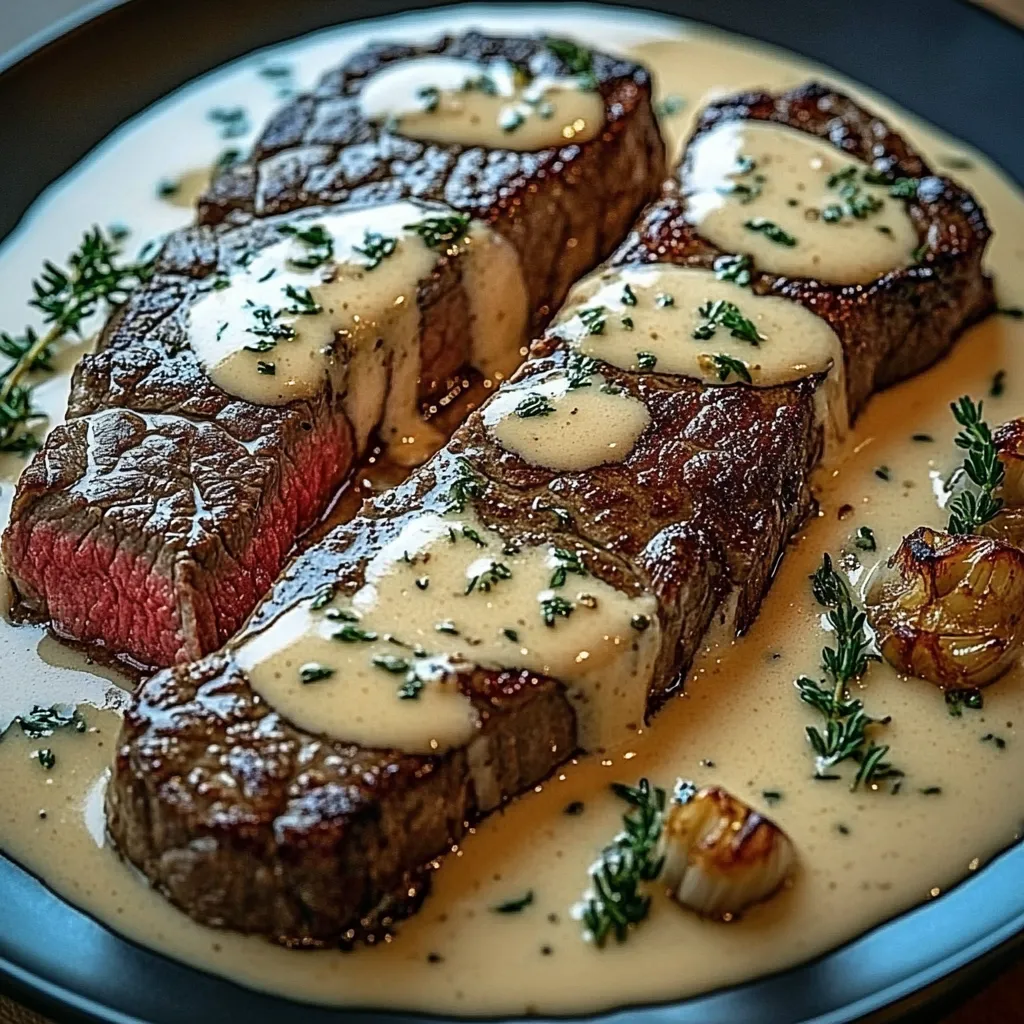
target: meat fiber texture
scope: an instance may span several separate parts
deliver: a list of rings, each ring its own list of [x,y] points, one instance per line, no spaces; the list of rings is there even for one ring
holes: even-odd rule
[[[214,386],[196,362],[187,335],[188,312],[212,274],[229,272],[241,254],[278,240],[277,225],[326,211],[409,199],[441,203],[484,220],[515,246],[523,261],[532,327],[543,324],[575,278],[610,254],[664,177],[664,147],[652,113],[649,74],[631,62],[594,53],[593,70],[606,107],[606,130],[591,142],[526,154],[415,142],[362,119],[357,101],[362,84],[374,71],[425,52],[520,61],[539,53],[553,73],[562,65],[540,40],[496,39],[473,33],[423,49],[390,46],[365,52],[325,77],[313,95],[299,97],[270,121],[248,161],[223,173],[200,204],[200,225],[169,237],[152,277],[106,325],[94,354],[85,357],[75,372],[65,424],[54,429],[21,477],[2,548],[19,616],[49,622],[57,633],[143,667],[160,667],[197,658],[225,643],[267,591],[303,533],[323,515],[358,456],[340,395],[326,390],[314,399],[271,408],[238,400]],[[420,286],[422,394],[442,391],[471,355],[468,305],[458,257],[446,257]]]

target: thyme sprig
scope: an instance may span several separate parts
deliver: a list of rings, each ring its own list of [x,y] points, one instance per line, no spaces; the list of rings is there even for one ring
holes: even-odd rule
[[[587,932],[598,947],[603,947],[610,934],[621,943],[628,937],[630,928],[644,920],[649,912],[650,896],[643,890],[643,884],[657,879],[663,865],[663,859],[655,856],[662,830],[666,791],[652,785],[643,777],[636,788],[614,783],[611,790],[632,808],[623,816],[623,829],[602,852],[597,862],[590,868],[591,890],[586,896],[581,917]]]
[[[738,378],[748,384],[752,383],[752,378],[747,364],[725,353],[716,353],[699,356],[698,361],[707,372],[713,372],[720,382],[726,382],[731,374],[735,374]]]
[[[963,428],[955,439],[955,444],[966,452],[962,468],[969,480],[978,488],[978,492],[963,490],[951,501],[947,530],[954,534],[970,534],[983,524],[993,519],[1003,506],[1003,501],[995,493],[1002,484],[1005,472],[1003,463],[998,457],[990,428],[983,418],[983,402],[974,403],[969,396],[962,396],[951,408],[955,419]]]
[[[460,245],[465,239],[469,231],[470,217],[466,214],[456,213],[450,215],[427,217],[415,223],[404,225],[404,230],[411,231],[420,237],[424,244],[433,249],[447,249]]]
[[[0,351],[12,360],[0,373],[0,451],[26,454],[38,447],[39,442],[29,427],[47,418],[32,405],[32,388],[24,383],[26,377],[35,372],[52,373],[53,346],[68,334],[82,335],[82,323],[103,307],[112,308],[123,304],[129,294],[152,274],[152,261],[121,262],[119,245],[97,226],[83,235],[81,245],[68,258],[66,270],[46,260],[39,278],[32,283],[33,296],[29,304],[40,312],[47,329],[40,333],[28,327],[20,337],[0,331]]]
[[[458,458],[455,464],[456,476],[446,495],[449,508],[461,513],[472,500],[481,498],[485,492],[486,484],[484,480],[475,473],[470,463],[464,458]]]
[[[862,701],[849,695],[848,685],[866,671],[870,654],[870,644],[865,615],[854,603],[848,587],[833,567],[829,555],[825,554],[821,565],[811,578],[813,594],[818,604],[827,609],[827,620],[835,636],[835,647],[825,646],[822,651],[822,666],[828,676],[830,685],[823,685],[804,676],[795,681],[801,699],[825,717],[824,732],[813,726],[806,727],[806,735],[815,753],[815,778],[823,780],[839,779],[832,770],[843,761],[850,760],[859,765],[850,790],[888,778],[897,778],[903,773],[884,760],[889,751],[889,746],[876,744],[867,733],[871,726],[887,724],[888,719],[873,719],[865,713]]]

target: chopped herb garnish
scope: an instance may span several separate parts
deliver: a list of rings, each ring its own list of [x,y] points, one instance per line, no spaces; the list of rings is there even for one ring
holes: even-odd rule
[[[214,163],[214,170],[218,172],[226,171],[233,167],[240,162],[242,156],[241,149],[230,147],[225,149],[219,154]]]
[[[505,564],[493,561],[487,569],[470,579],[465,589],[465,594],[470,595],[474,589],[488,593],[498,583],[512,578],[512,572]]]
[[[621,324],[624,329],[631,331],[634,329],[635,325],[634,320],[629,315],[621,315],[620,320]]]
[[[612,786],[613,792],[628,803],[631,809],[623,816],[623,829],[601,853],[599,860],[590,870],[591,891],[587,894],[582,920],[590,936],[598,947],[602,947],[610,934],[620,943],[628,937],[629,929],[647,918],[651,898],[643,890],[643,883],[655,880],[663,867],[663,859],[656,856],[662,829],[665,800],[665,790],[651,786],[647,779],[641,779],[637,788],[617,784]]]
[[[305,248],[305,252],[298,256],[290,256],[287,261],[291,266],[302,269],[315,269],[331,259],[334,254],[334,240],[322,225],[316,224],[303,228],[293,224],[278,226],[279,233],[291,236]]]
[[[423,576],[416,579],[415,584],[419,590],[424,591],[428,589],[430,580],[428,576]]]
[[[588,576],[587,571],[578,554],[565,548],[555,547],[553,553],[556,565],[549,584],[552,589],[559,588],[565,585],[569,573],[581,576]]]
[[[468,526],[464,525],[461,532],[463,537],[470,540],[479,547],[486,547],[486,543],[480,536],[476,530]]]
[[[552,37],[546,37],[544,41],[547,48],[566,65],[569,71],[580,78],[580,89],[591,91],[597,89],[597,82],[593,68],[593,56],[591,51],[570,40]]]
[[[876,196],[866,192],[856,180],[856,167],[852,165],[829,176],[827,183],[830,188],[838,189],[840,202],[826,206],[821,212],[822,220],[831,223],[839,222],[846,217],[856,219],[863,219],[883,208],[883,202]],[[875,176],[868,172],[864,179],[866,183],[876,184]]]
[[[519,643],[519,635],[516,630],[508,627],[502,628],[502,634],[513,643]]]
[[[622,304],[628,306],[636,306],[638,301],[636,294],[630,284],[626,283],[623,287],[621,298]]]
[[[590,378],[598,372],[599,364],[597,360],[574,351],[569,358],[566,369],[568,380],[568,389],[573,390],[590,386]]]
[[[773,222],[763,217],[756,217],[744,222],[744,226],[748,229],[762,234],[774,243],[788,247],[794,247],[797,243],[797,239]]]
[[[254,325],[246,329],[247,332],[265,340],[253,346],[244,346],[249,350],[253,351],[264,352],[274,347],[274,343],[278,340],[289,340],[295,338],[295,328],[290,324],[278,322],[274,319],[274,315],[269,306],[253,306],[250,311],[255,321]]]
[[[485,482],[473,472],[471,465],[465,458],[458,458],[455,464],[456,478],[447,492],[446,499],[452,509],[459,512],[464,511],[465,507],[471,500],[481,498],[485,492],[486,486]]]
[[[72,727],[78,732],[84,732],[86,728],[85,721],[76,709],[65,710],[57,705],[46,707],[35,705],[28,714],[15,717],[14,721],[19,725],[24,735],[30,739],[37,739],[51,735],[58,729]]]
[[[56,765],[56,756],[50,748],[42,748],[35,752],[36,758],[41,766],[46,770],[50,770]]]
[[[665,97],[655,105],[656,116],[663,117],[673,116],[684,109],[686,105],[686,101],[683,97],[673,94]]]
[[[901,199],[911,199],[916,198],[920,182],[918,178],[902,177],[897,177],[889,187],[889,193],[891,197]]]
[[[848,587],[832,566],[831,558],[825,553],[821,566],[812,577],[812,588],[816,601],[825,608],[836,646],[822,648],[822,667],[830,678],[829,687],[803,676],[795,681],[801,699],[825,717],[827,723],[824,732],[813,726],[806,727],[806,735],[816,755],[814,777],[819,780],[839,778],[830,770],[845,760],[852,760],[859,766],[850,789],[903,774],[882,759],[888,754],[888,746],[874,744],[867,733],[871,726],[886,724],[887,719],[873,719],[865,714],[862,701],[849,696],[848,684],[867,670],[869,643],[865,614],[854,604]]]
[[[261,360],[257,360],[256,366],[257,372],[263,375],[268,375],[272,376],[276,375],[276,365],[273,361]]]
[[[929,248],[927,241],[914,249],[911,253],[911,261],[916,264],[922,261]]]
[[[366,259],[365,268],[371,270],[379,266],[384,259],[393,255],[397,247],[397,239],[367,230],[364,234],[362,246],[353,246],[353,250]]]
[[[717,353],[698,358],[701,363],[705,358],[710,364],[710,368],[721,383],[727,381],[730,375],[734,374],[741,380],[749,384],[753,382],[748,367],[744,362],[724,353]]]
[[[585,808],[584,802],[579,800],[569,802],[563,810],[563,813],[569,816],[577,816],[583,812]]]
[[[311,662],[301,666],[299,670],[300,681],[304,684],[309,684],[329,678],[334,675],[335,670],[319,663]]]
[[[887,482],[891,480],[891,471],[889,467],[885,465],[882,465],[875,468],[874,475],[880,479]]]
[[[372,642],[377,640],[378,636],[377,632],[365,630],[353,624],[347,624],[339,630],[332,634],[332,638],[339,641],[348,643],[363,642]]]
[[[278,315],[284,314],[301,315],[315,315],[322,312],[322,307],[315,301],[308,287],[299,287],[289,284],[284,287],[285,296],[292,300],[292,305],[283,308]]]
[[[568,511],[559,507],[550,505],[543,502],[539,498],[534,501],[532,506],[534,510],[550,512],[554,516],[559,527],[567,529],[572,527],[574,522],[573,517]]]
[[[435,631],[449,635],[459,635],[459,630],[451,620],[445,620],[435,624]]]
[[[531,889],[523,896],[505,901],[492,908],[497,913],[506,914],[519,913],[534,902],[534,894]]]
[[[408,659],[394,655],[380,654],[372,656],[372,664],[392,674],[398,674],[408,672],[412,666]]]
[[[775,790],[763,790],[761,796],[769,805],[773,805],[779,802],[782,798],[782,792]]]
[[[466,214],[457,213],[443,216],[427,217],[418,222],[404,225],[404,229],[414,232],[430,249],[447,249],[460,244],[464,241],[469,231],[470,217]]]
[[[604,333],[608,312],[606,308],[602,306],[590,307],[580,310],[577,315],[589,335],[600,335]]]
[[[698,313],[703,319],[693,331],[693,338],[700,340],[707,340],[714,336],[719,325],[730,331],[731,336],[747,342],[756,347],[766,337],[760,333],[754,323],[744,315],[734,303],[720,299],[713,302],[709,301],[699,308]]]
[[[981,690],[968,688],[946,690],[944,696],[947,710],[951,717],[962,717],[963,709],[982,710],[984,705],[984,698]]]
[[[424,111],[429,113],[435,111],[438,107],[440,103],[440,91],[438,87],[429,85],[417,87],[415,94],[417,100],[419,100]]]
[[[923,795],[929,796],[934,795],[938,795],[942,793],[942,788],[938,786],[929,786],[931,787],[922,788],[918,791]]]
[[[243,107],[234,107],[230,108],[218,107],[208,111],[208,118],[219,126],[221,137],[225,139],[237,138],[247,133],[250,127],[248,118]]]
[[[507,107],[499,114],[498,124],[502,131],[506,133],[511,133],[515,131],[525,123],[526,117],[522,111],[514,107]]]
[[[996,746],[996,748],[1002,750],[1006,748],[1007,744],[1005,739],[992,733],[988,733],[981,737],[981,742],[989,742]]]
[[[636,362],[637,366],[640,371],[648,371],[653,370],[657,363],[657,358],[653,353],[647,352],[636,352]]]
[[[917,433],[912,436],[912,440],[921,443],[934,443],[934,438],[932,435],[924,433]]]
[[[666,293],[658,293],[655,298],[655,304],[660,308],[664,308],[673,307],[676,303],[673,295]]]
[[[569,617],[574,610],[574,605],[560,596],[554,595],[540,601],[542,618],[547,626],[554,628],[556,617]]]
[[[871,528],[866,526],[860,526],[856,532],[854,540],[855,546],[859,549],[872,552],[877,550],[876,540],[873,532]]]
[[[989,392],[990,397],[1001,397],[1005,390],[1005,384],[1006,370],[998,370],[995,374],[990,385]]]
[[[514,414],[522,418],[548,415],[555,412],[555,407],[547,397],[537,392],[531,392],[514,407]]]
[[[406,700],[418,698],[425,684],[414,672],[409,672],[397,692],[400,699]]]
[[[319,587],[315,592],[310,602],[310,606],[311,610],[319,610],[325,607],[333,600],[336,590],[336,585],[332,583],[326,583]]]
[[[181,186],[180,180],[162,179],[157,183],[157,195],[161,198],[169,198],[177,194]]]
[[[716,258],[713,265],[716,278],[720,280],[732,281],[740,286],[750,285],[752,261],[750,256],[742,254],[734,255],[723,255]]]
[[[963,490],[950,502],[947,529],[954,534],[968,534],[976,532],[977,528],[995,517],[1003,505],[1003,500],[996,493],[1002,484],[1005,472],[1003,463],[998,457],[990,429],[982,417],[983,402],[974,403],[968,396],[962,396],[957,403],[951,405],[954,417],[962,428],[954,443],[966,453],[963,463],[963,471],[978,491]]]

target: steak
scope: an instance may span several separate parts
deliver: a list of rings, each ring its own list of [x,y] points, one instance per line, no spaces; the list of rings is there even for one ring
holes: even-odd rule
[[[202,923],[264,934],[286,944],[311,945],[352,941],[410,910],[422,871],[472,824],[509,798],[533,786],[578,748],[577,720],[564,683],[525,671],[474,671],[459,679],[479,713],[480,729],[469,743],[432,757],[364,747],[300,730],[254,692],[230,645],[221,653],[162,672],[142,686],[126,716],[107,798],[108,828],[122,854],[173,902]],[[365,582],[368,561],[421,511],[441,508],[467,464],[481,484],[473,498],[475,514],[510,543],[548,543],[579,552],[589,572],[627,593],[646,592],[657,598],[662,644],[648,699],[648,713],[680,688],[696,650],[715,619],[742,632],[754,618],[787,541],[814,506],[809,480],[823,448],[823,428],[814,403],[823,374],[773,387],[713,386],[685,377],[602,367],[604,377],[646,405],[652,421],[624,462],[559,473],[530,464],[495,443],[478,412],[471,415],[442,451],[398,487],[365,503],[360,515],[295,560],[240,634],[242,641],[329,583],[350,595]],[[840,95],[810,84],[781,96],[753,95],[718,101],[704,113],[697,134],[726,118],[769,119],[825,137],[850,154],[922,180],[910,211],[925,249],[916,263],[865,286],[838,287],[756,273],[750,286],[803,303],[835,328],[845,351],[849,408],[858,411],[873,390],[914,372],[946,352],[962,327],[989,311],[993,296],[980,264],[990,231],[974,200],[954,184],[938,177],[882,122]],[[616,266],[655,261],[708,267],[719,254],[685,221],[686,162],[610,261]],[[508,387],[532,381],[571,358],[558,332],[548,331]]]
[[[212,383],[196,361],[187,336],[189,307],[243,255],[281,238],[277,228],[299,217],[408,199],[445,206],[483,220],[515,246],[524,267],[532,336],[563,298],[570,283],[618,245],[643,204],[655,196],[664,174],[664,148],[651,110],[649,73],[633,63],[594,53],[592,71],[606,107],[605,132],[590,142],[530,154],[418,143],[361,119],[357,98],[361,84],[372,72],[421,53],[540,62],[549,73],[563,68],[541,40],[497,39],[471,34],[420,49],[392,46],[366,51],[326,77],[313,95],[298,98],[272,119],[247,162],[222,174],[203,202],[198,226],[171,235],[159,256],[152,279],[105,325],[95,353],[84,357],[74,375],[65,424],[54,429],[21,477],[2,548],[19,616],[49,621],[59,635],[96,646],[145,668],[200,658],[230,637],[269,588],[301,535],[321,517],[361,454],[337,393],[272,408],[238,400]],[[419,289],[422,395],[444,390],[469,357],[468,307],[458,256],[447,256]]]

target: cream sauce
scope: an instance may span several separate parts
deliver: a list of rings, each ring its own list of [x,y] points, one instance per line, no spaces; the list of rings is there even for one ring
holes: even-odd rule
[[[790,276],[814,278],[837,284],[867,283],[888,271],[912,263],[911,252],[918,247],[918,237],[903,200],[890,196],[888,187],[865,180],[869,165],[795,129],[760,122],[726,121],[701,136],[690,150],[686,188],[688,197],[687,216],[709,240],[727,252],[750,254],[759,270]]]
[[[190,309],[189,333],[192,345],[212,381],[229,393],[258,404],[275,405],[314,397],[329,387],[341,395],[361,451],[377,423],[384,443],[399,446],[398,454],[412,465],[441,444],[444,438],[425,423],[419,413],[421,311],[417,299],[420,284],[431,275],[444,249],[427,245],[415,226],[453,214],[451,210],[401,202],[327,214],[282,225],[282,240],[254,254],[247,253],[228,276],[215,278],[209,292]],[[526,297],[516,253],[501,237],[477,222],[465,241],[446,249],[472,265],[480,253],[484,267],[466,277],[474,331],[473,362],[492,368],[520,351],[526,319]],[[488,302],[481,301],[486,282]]]
[[[531,378],[499,391],[482,411],[482,419],[501,446],[531,463],[559,471],[579,471],[602,464],[624,461],[631,453],[638,439],[651,422],[650,414],[643,403],[597,374],[575,380],[561,369]]]
[[[815,716],[795,698],[793,678],[816,671],[824,633],[806,580],[825,550],[857,557],[847,563],[857,587],[910,529],[946,520],[933,489],[957,462],[948,403],[965,392],[981,398],[993,424],[1024,412],[1024,323],[996,317],[972,328],[947,359],[918,378],[874,399],[851,433],[833,472],[818,483],[821,513],[791,546],[755,625],[742,640],[709,640],[693,667],[684,698],[673,701],[625,750],[572,762],[536,791],[482,824],[443,862],[428,901],[391,942],[353,953],[294,953],[251,938],[201,928],[146,888],[94,839],[97,788],[110,761],[115,719],[86,707],[86,722],[100,733],[59,733],[46,740],[58,759],[50,772],[30,757],[35,746],[14,727],[0,742],[0,845],[62,895],[128,937],[243,984],[318,1002],[465,1013],[569,1012],[677,997],[754,977],[814,957],[913,905],[935,898],[1016,838],[1024,799],[1019,730],[1024,717],[1024,676],[1019,666],[986,690],[984,709],[952,718],[932,685],[898,678],[886,665],[872,665],[861,692],[870,713],[893,715],[884,737],[907,776],[899,796],[811,782],[812,760],[802,732]],[[622,807],[605,789],[610,780],[634,782],[641,774],[668,785],[680,774],[724,786],[769,814],[794,840],[802,866],[792,887],[729,926],[699,919],[657,895],[650,918],[625,944],[600,951],[583,942],[569,911],[587,884],[587,866],[620,826]],[[338,29],[274,52],[298,56],[303,85],[370,38],[426,38],[472,24],[485,30],[571,33],[597,45],[647,43],[637,52],[655,71],[660,99],[681,95],[686,106],[663,122],[676,151],[704,101],[727,91],[794,86],[810,77],[834,82],[884,113],[940,168],[952,155],[972,163],[956,173],[978,196],[997,232],[987,258],[1004,306],[1024,306],[1024,205],[1018,192],[984,159],[865,90],[787,54],[678,23],[602,8],[596,16],[533,9],[521,20],[508,8],[431,15]],[[40,262],[73,248],[86,224],[126,220],[141,239],[184,223],[184,212],[156,199],[152,183],[176,169],[165,165],[172,148],[181,168],[212,162],[220,144],[203,119],[210,104],[247,101],[257,123],[277,102],[250,62],[217,74],[118,134],[71,179],[43,197],[25,228],[0,249],[0,324],[18,326]],[[38,703],[103,701],[112,684],[37,629],[0,624],[0,656],[9,669],[0,690],[0,722]],[[36,391],[37,401],[58,420],[66,399],[68,372],[81,350],[63,350],[58,374]],[[534,902],[519,914],[494,914],[493,906],[533,890]],[[856,549],[852,536],[861,525],[873,529],[878,551]],[[986,397],[995,372],[1007,371],[1000,396]],[[13,487],[0,487],[0,514],[6,518]],[[3,458],[5,479],[14,479],[21,460]],[[990,732],[1006,740],[1004,750],[981,739]],[[562,813],[575,800],[584,804],[580,814]]]
[[[828,324],[801,305],[779,297],[758,295],[734,281],[718,278],[715,272],[698,268],[653,264],[598,271],[575,286],[557,319],[557,329],[580,353],[628,370],[686,375],[713,384],[743,380],[756,386],[772,386],[820,373],[829,374],[825,387],[831,423],[841,436],[847,424],[842,350],[838,337]]]
[[[634,735],[642,716],[660,637],[653,596],[629,597],[588,573],[577,552],[546,546],[511,547],[467,510],[463,515],[426,513],[410,522],[368,562],[362,587],[349,597],[318,597],[284,613],[263,631],[237,648],[236,657],[259,694],[298,726],[371,747],[399,749],[411,753],[443,752],[469,742],[479,725],[473,707],[459,689],[459,676],[476,667],[531,670],[564,681],[579,713],[581,745],[590,750],[612,748]]]
[[[414,58],[382,69],[367,80],[360,95],[361,109],[368,120],[392,124],[395,130],[408,137],[443,143],[521,151],[535,151],[562,145],[587,142],[599,134],[604,124],[604,100],[587,75],[557,77],[537,74],[503,60],[480,63],[448,56]]]

